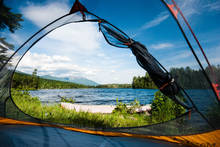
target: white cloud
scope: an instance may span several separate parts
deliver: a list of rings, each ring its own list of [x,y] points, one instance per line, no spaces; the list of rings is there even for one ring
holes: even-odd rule
[[[58,77],[62,76],[63,72],[66,76],[71,76],[88,75],[93,74],[94,71],[95,70],[84,67],[80,67],[79,65],[73,64],[71,59],[69,57],[65,56],[56,55],[52,56],[49,56],[45,54],[41,54],[28,52],[23,58],[19,64],[18,68],[17,69],[24,72],[31,73],[35,68],[43,74],[50,74],[53,76],[58,76]]]
[[[14,34],[11,33],[9,36],[16,44],[22,44],[24,41],[22,37],[18,35]]]
[[[155,27],[159,25],[169,17],[168,13],[166,12],[161,12],[161,13],[151,20],[147,22],[143,25],[141,26],[139,30],[135,31],[137,32],[132,34],[131,35],[132,38],[137,36],[141,34],[143,30],[145,30]]]
[[[35,24],[40,27],[42,27],[46,25],[50,22],[68,13],[70,9],[68,5],[66,3],[58,2],[52,2],[54,3],[49,3],[45,5],[38,5],[30,4],[26,7],[21,10],[23,15],[28,19],[30,20]]]
[[[217,2],[209,2],[208,4],[204,5],[204,8],[208,9],[210,11],[220,11],[220,1],[215,1]]]
[[[172,48],[174,45],[170,43],[158,43],[160,44],[155,44],[151,45],[151,48],[158,50],[163,49]]]
[[[198,15],[208,11],[220,11],[220,1],[214,1],[216,0],[211,1],[203,0],[189,0],[185,1],[181,0],[178,0],[177,3],[178,5],[182,11],[185,17],[189,18],[196,14]]]
[[[37,68],[40,75],[50,75],[60,77],[67,77],[78,76],[87,78],[102,84],[107,83],[131,83],[133,76],[144,75],[145,71],[140,68],[137,64],[134,57],[130,61],[130,53],[129,49],[126,53],[126,57],[121,57],[118,55],[123,55],[124,50],[122,51],[114,50],[110,46],[106,44],[102,35],[98,30],[98,26],[96,23],[86,22],[84,23],[79,23],[69,24],[55,30],[46,36],[37,43],[33,47],[24,57],[21,61],[18,66],[18,70],[29,73],[32,73],[35,68]],[[65,14],[69,10],[68,6],[64,3],[53,2],[45,5],[35,5],[31,4],[27,7],[22,9],[22,11],[25,15],[24,16],[37,26],[41,27],[47,24],[51,21]],[[137,68],[133,68],[133,64],[135,64]]]
[[[96,23],[89,23],[83,22],[85,23],[81,23],[69,24],[62,27],[58,28],[51,33],[45,37],[39,42],[44,42],[42,48],[47,48],[48,51],[51,50],[55,52],[62,49],[64,53],[69,53],[69,54],[78,52],[79,53],[90,53],[100,47],[100,39],[101,35],[99,31],[98,32],[98,27]],[[36,25],[40,27],[44,26],[50,22],[65,14],[67,14],[70,9],[67,3],[55,2],[51,2],[53,3],[48,3],[45,5],[36,5],[30,4],[26,7],[22,9],[24,16]],[[74,14],[74,16],[70,16],[63,20],[66,21],[71,21],[74,19],[82,18]]]
[[[170,52],[170,54],[166,56],[168,56],[168,58],[164,58],[160,60],[162,64],[163,65],[168,69],[172,68],[173,67],[184,67],[189,66],[191,67],[197,65],[196,61],[194,59],[193,55],[190,50],[186,50],[184,51],[180,51]]]
[[[17,70],[31,74],[35,68],[38,69],[38,74],[42,76],[43,75],[49,75],[59,77],[84,77],[92,80],[97,82],[101,84],[110,83],[131,83],[133,78],[133,76],[141,76],[145,74],[145,71],[137,66],[137,68],[123,68],[112,65],[112,63],[106,60],[96,59],[96,62],[90,66],[86,65],[83,66],[77,63],[74,63],[72,59],[66,56],[54,55],[50,56],[45,54],[40,54],[36,53],[28,52],[23,58],[19,64]]]
[[[48,39],[51,39],[52,43],[53,41],[63,46],[58,49],[62,48],[63,50],[65,49],[66,51],[69,50],[76,52],[80,52],[87,53],[95,50],[99,48],[100,46],[100,41],[101,35],[98,31],[97,24],[93,23],[78,23],[74,24],[69,24],[57,29],[47,36]]]
[[[185,17],[189,17],[188,18],[195,14],[200,14],[201,4],[201,0],[188,0],[186,1],[177,1],[179,2],[178,4]]]
[[[162,12],[152,20],[144,24],[144,25],[140,28],[144,30],[157,26],[158,25],[167,19],[169,16],[167,13],[163,12]]]
[[[174,54],[176,55],[171,58],[173,61],[178,60],[186,59],[186,58],[194,56],[193,55],[191,51],[182,51]]]

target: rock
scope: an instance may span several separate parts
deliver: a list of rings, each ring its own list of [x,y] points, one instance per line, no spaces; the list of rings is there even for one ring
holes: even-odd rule
[[[73,104],[65,102],[61,102],[61,107],[69,110],[74,110],[78,112],[81,111],[95,113],[112,113],[113,111],[116,107],[117,106],[109,105],[87,105],[77,104]],[[141,108],[136,109],[137,114],[138,113],[147,112],[151,110],[151,105],[149,104],[147,105],[139,107]]]
[[[69,110],[74,110],[78,112],[81,111],[95,113],[112,113],[113,109],[114,110],[116,106],[108,105],[89,105],[73,104],[69,103],[61,102],[61,107]]]
[[[136,109],[136,112],[140,113],[143,112],[149,112],[151,109],[151,104],[147,104],[149,105],[140,106],[142,107]]]

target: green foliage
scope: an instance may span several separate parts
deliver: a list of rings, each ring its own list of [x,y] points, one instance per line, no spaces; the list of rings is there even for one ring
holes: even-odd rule
[[[130,103],[129,112],[130,113],[136,113],[136,111],[139,107],[140,109],[140,105],[141,106],[139,101],[135,99],[135,100]]]
[[[151,106],[151,118],[153,123],[164,122],[175,118],[186,112],[185,108],[181,107],[183,106],[177,104],[171,100],[171,99],[164,95],[159,91],[157,93],[156,91],[153,102]]]
[[[36,116],[35,112],[37,111],[39,112],[43,110],[42,105],[39,99],[37,98],[39,97],[34,97],[30,96],[29,92],[25,91],[17,91],[13,89],[11,89],[11,93],[13,100],[18,107],[22,109],[20,110],[25,110],[24,112],[32,116]]]
[[[119,102],[118,98],[116,98],[116,107],[113,111],[113,113],[117,113],[128,114],[132,114],[136,113],[136,109],[140,108],[140,103],[139,101],[135,99],[134,101],[129,104],[128,105],[122,102]]]
[[[73,103],[71,104],[75,103],[75,100],[74,99],[65,97],[61,97],[61,102],[62,102]]]
[[[179,86],[189,89],[206,89],[211,87],[205,78],[203,73],[202,70],[196,70],[189,68],[191,67],[187,67],[185,68],[171,68],[170,72],[178,83],[181,85]],[[220,65],[216,65],[218,66],[212,66],[212,68],[216,76],[216,82],[219,83],[220,83]],[[213,79],[213,76],[208,67],[206,67],[205,70],[208,75],[209,75],[210,79]]]
[[[113,113],[109,114],[94,113],[84,112],[77,112],[74,110],[69,110],[61,108],[59,104],[49,105],[42,105],[37,97],[31,97],[27,91],[19,91],[12,89],[12,97],[15,103],[21,110],[30,115],[37,118],[58,123],[71,124],[77,125],[81,127],[100,127],[104,128],[109,127],[126,127],[139,126],[148,125],[152,124],[166,121],[174,118],[184,113],[186,109],[176,104],[171,100],[159,92],[155,93],[155,98],[152,104],[151,116],[147,116],[146,114],[142,113],[135,113],[135,111],[140,105],[138,101],[136,100],[127,105],[117,100],[117,104],[116,108]]]
[[[28,90],[45,89],[64,89],[81,88],[88,88],[88,86],[83,85],[69,82],[65,82],[52,80],[44,79],[37,76],[37,69],[35,69],[32,74],[32,75],[25,74],[23,73],[15,72],[13,76],[12,84],[12,88],[17,89],[24,90]]]
[[[117,112],[125,114],[128,113],[129,110],[128,109],[127,105],[125,103],[119,102],[118,98],[116,98],[116,107],[113,111],[113,113],[117,113]]]
[[[133,77],[132,88],[139,89],[154,89],[158,88],[156,86],[147,73],[146,74],[146,75],[142,77],[138,76],[139,77]]]
[[[0,30],[6,29],[7,28],[13,33],[16,29],[21,28],[21,26],[20,22],[24,20],[21,17],[23,16],[20,14],[18,14],[11,12],[11,8],[8,8],[8,7],[4,5],[3,0],[1,0],[0,3]]]
[[[205,80],[204,73],[203,74],[202,70],[195,70],[188,67],[184,68],[182,67],[180,68],[171,68],[170,72],[171,74],[181,87],[188,89],[205,89],[210,88],[210,86],[206,79]],[[132,88],[151,89],[155,89],[157,88],[147,73],[146,74],[144,77],[137,76],[139,77],[133,77]],[[216,83],[220,83],[220,65],[216,65],[218,66],[212,66],[212,68],[216,76]],[[210,79],[213,79],[213,76],[209,68],[207,67],[206,66],[205,70],[208,75],[209,75]]]
[[[100,128],[115,127],[127,127],[138,126],[147,125],[150,119],[149,116],[143,115],[145,114],[133,114],[127,113],[124,115],[120,113],[105,114],[97,113],[81,112],[77,112],[74,110],[69,110],[62,108],[59,104],[51,105],[42,105],[38,98],[36,97],[31,97],[28,92],[17,91],[17,90],[12,89],[12,97],[16,105],[24,112],[36,118],[42,119],[47,121],[51,121],[56,123],[60,123],[77,125],[80,127],[96,127]]]
[[[0,0],[0,31],[1,31],[7,28],[13,33],[15,30],[21,27],[20,22],[21,21],[23,21],[21,17],[21,14],[16,14],[11,12],[11,9],[5,6],[3,2],[3,0]],[[9,57],[8,56],[6,53],[8,49],[14,49],[14,47],[13,45],[6,42],[4,37],[0,37],[0,67],[4,65],[7,61]],[[8,64],[9,66],[12,64]]]

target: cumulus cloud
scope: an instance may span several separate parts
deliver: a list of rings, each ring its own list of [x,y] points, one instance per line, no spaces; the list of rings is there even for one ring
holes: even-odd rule
[[[131,83],[133,76],[140,76],[145,74],[145,71],[140,68],[137,64],[134,57],[130,61],[130,53],[121,53],[125,51],[120,51],[120,55],[126,54],[127,58],[119,57],[119,53],[118,50],[114,50],[108,45],[107,45],[98,29],[98,24],[90,22],[84,23],[75,23],[69,24],[55,30],[46,36],[37,43],[33,47],[24,57],[19,64],[17,69],[24,72],[31,73],[37,67],[39,75],[48,75],[60,77],[67,77],[78,76],[87,78],[102,84],[107,83]],[[30,4],[25,8],[22,9],[22,12],[27,19],[37,26],[40,27],[44,26],[53,20],[67,13],[69,9],[66,3],[56,2],[52,2],[44,5],[38,5]],[[132,63],[135,63],[137,68],[133,68],[135,66],[131,66]]]
[[[87,53],[96,49],[100,47],[100,39],[101,35],[98,30],[97,24],[93,23],[78,23],[74,24],[69,24],[55,30],[44,38],[43,41],[45,45],[43,46],[50,48],[47,50],[52,50],[61,49],[65,52],[67,52],[71,50],[72,51],[68,53],[79,52],[83,52]],[[44,26],[50,22],[56,19],[65,14],[67,14],[70,9],[66,2],[56,2],[48,3],[45,5],[38,5],[30,4],[26,7],[22,9],[22,14],[23,12],[24,16],[34,24],[40,27]],[[75,14],[74,18],[72,16],[68,19],[76,19],[80,17],[76,15]]]
[[[172,48],[174,45],[170,43],[158,43],[160,44],[155,44],[151,45],[151,48],[158,50],[163,49]]]
[[[78,66],[80,65],[73,64],[71,59],[70,58],[66,56],[62,56],[58,55],[49,56],[45,54],[41,54],[28,52],[23,58],[19,64],[18,68],[17,69],[24,72],[29,73],[31,73],[35,68],[39,70],[41,75],[49,74],[51,75],[60,77],[61,76],[77,76],[85,74],[85,75],[89,75],[93,73],[94,71],[94,70],[88,68]]]
[[[47,38],[52,39],[52,41],[56,41],[58,43],[62,45],[62,47],[59,47],[67,50],[71,50],[75,52],[86,52],[93,51],[99,48],[101,43],[101,35],[98,31],[97,24],[91,23],[78,23],[74,24],[70,24],[57,29],[52,33],[47,36]]]
[[[49,3],[45,5],[35,5],[30,3],[27,7],[21,9],[23,16],[30,20],[35,24],[40,27],[42,27],[46,25],[50,22],[66,14],[67,14],[70,9],[68,5],[66,3],[58,2],[52,2],[54,3]]]
[[[83,66],[77,63],[73,62],[73,60],[67,56],[62,56],[58,55],[48,56],[50,55],[36,53],[28,52],[23,58],[19,64],[17,70],[27,73],[31,74],[32,73],[34,69],[38,69],[38,73],[40,76],[45,75],[49,75],[59,77],[82,77],[90,79],[97,82],[101,84],[110,83],[131,83],[133,78],[133,76],[140,76],[145,74],[144,70],[140,68],[120,68],[116,66],[111,62],[107,60],[96,59],[94,63],[90,65],[87,65],[89,64]]]

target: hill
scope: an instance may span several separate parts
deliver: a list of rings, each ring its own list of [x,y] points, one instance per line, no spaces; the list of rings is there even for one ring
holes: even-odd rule
[[[58,77],[47,75],[43,76],[40,76],[41,78],[46,79],[59,81],[68,82],[80,84],[90,86],[95,86],[99,85],[99,84],[93,81],[86,78],[80,77]]]

